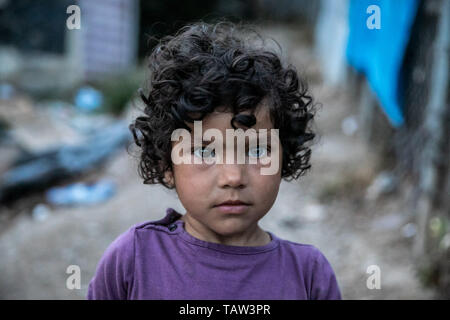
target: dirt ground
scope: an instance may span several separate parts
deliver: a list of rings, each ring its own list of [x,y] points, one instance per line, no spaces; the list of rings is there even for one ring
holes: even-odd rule
[[[320,81],[320,68],[311,50],[306,46],[302,46],[297,32],[283,28],[271,28],[270,33],[286,48],[295,64],[300,66],[311,79],[310,86],[317,101],[323,104],[316,115],[316,125],[321,139],[312,147],[312,169],[297,181],[283,182],[275,205],[261,221],[261,226],[282,238],[297,242],[313,244],[323,252],[334,268],[344,299],[432,299],[435,294],[433,290],[422,287],[416,274],[411,252],[412,238],[404,235],[405,226],[413,226],[414,218],[406,205],[412,189],[405,184],[394,194],[374,200],[366,199],[367,189],[378,173],[379,156],[363,143],[358,130],[353,136],[345,135],[340,127],[343,119],[356,114],[356,103],[347,90],[328,86]],[[111,178],[118,184],[118,191],[115,197],[100,205],[89,207],[67,208],[53,208],[48,218],[43,221],[33,220],[30,208],[23,209],[11,218],[11,212],[4,207],[0,213],[3,226],[0,232],[0,299],[84,299],[89,281],[104,250],[117,236],[135,223],[162,218],[168,206],[184,212],[174,192],[159,186],[144,185],[138,176],[135,161],[124,149],[107,163],[104,168],[90,178]],[[79,265],[81,270],[81,289],[70,290],[66,288],[67,270],[68,265]],[[370,275],[366,269],[371,265],[377,265],[381,272],[381,289],[367,289],[367,280]]]

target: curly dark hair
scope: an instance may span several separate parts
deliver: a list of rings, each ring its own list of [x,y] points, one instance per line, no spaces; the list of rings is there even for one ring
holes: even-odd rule
[[[267,48],[266,41],[251,26],[226,22],[211,24],[200,22],[182,27],[174,36],[167,36],[160,40],[149,56],[149,66],[150,72],[147,94],[140,88],[140,95],[145,104],[144,116],[137,117],[129,127],[133,135],[135,144],[140,147],[139,175],[144,179],[144,184],[161,184],[170,189],[175,187],[166,180],[165,174],[173,171],[171,157],[171,133],[179,127],[192,131],[185,123],[200,120],[220,106],[226,106],[234,115],[230,123],[236,130],[235,121],[248,127],[254,126],[256,119],[253,113],[262,99],[267,98],[270,115],[274,128],[279,129],[279,136],[283,151],[281,177],[288,181],[295,179],[304,174],[311,166],[309,162],[311,150],[305,143],[315,137],[310,125],[315,109],[305,81],[301,81],[293,65],[283,66],[278,54]],[[238,114],[245,110],[249,110],[251,114]]]

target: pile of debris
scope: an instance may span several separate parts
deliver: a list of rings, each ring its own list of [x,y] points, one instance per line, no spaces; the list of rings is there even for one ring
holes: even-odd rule
[[[125,147],[131,138],[126,120],[114,117],[103,113],[95,112],[103,102],[101,93],[90,87],[80,88],[73,104],[63,101],[49,101],[37,104],[32,103],[30,99],[16,94],[11,86],[0,83],[0,203],[11,202],[31,193],[46,191],[47,201],[54,204],[92,203],[109,196],[114,193],[114,182],[100,182],[96,185],[85,185],[78,183],[59,188],[54,186],[93,171],[101,166],[118,150]]]

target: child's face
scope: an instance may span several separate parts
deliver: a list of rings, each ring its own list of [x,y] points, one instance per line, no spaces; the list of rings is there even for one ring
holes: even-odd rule
[[[216,236],[232,237],[244,233],[248,230],[254,230],[259,220],[269,211],[276,199],[281,181],[281,164],[275,174],[267,175],[261,174],[261,168],[270,166],[259,161],[255,164],[243,163],[238,163],[236,156],[237,147],[235,142],[234,154],[235,158],[232,164],[222,163],[179,164],[173,165],[173,172],[176,190],[189,218],[195,220],[196,224],[201,226],[206,233],[210,233]],[[230,122],[233,117],[232,113],[215,111],[204,118],[202,122],[202,131],[214,128],[220,130],[224,138],[223,154],[224,158],[227,152],[226,141],[226,129],[233,129]],[[256,124],[251,128],[256,130],[265,129],[269,133],[273,127],[267,107],[259,107],[254,114],[257,120]],[[250,204],[244,210],[238,213],[227,213],[215,206],[225,201],[237,199]],[[282,153],[281,144],[277,143],[279,147],[278,158],[278,164],[282,163]],[[236,127],[246,130],[246,128],[235,122]],[[212,142],[207,140],[203,146],[207,146]],[[172,142],[172,146],[181,142]],[[192,158],[196,156],[194,151]],[[195,127],[189,123],[191,128]],[[192,130],[192,139],[194,135]],[[246,142],[248,147],[248,138]]]

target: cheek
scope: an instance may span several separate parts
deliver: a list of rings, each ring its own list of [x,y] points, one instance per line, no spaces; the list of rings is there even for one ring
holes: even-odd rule
[[[203,194],[207,194],[207,191],[211,189],[207,182],[209,182],[208,177],[202,174],[203,170],[198,170],[195,166],[191,165],[178,165],[174,167],[175,184],[177,193],[181,201],[186,204],[197,203],[201,202],[201,197],[198,197]]]
[[[259,198],[262,203],[266,203],[270,205],[274,202],[277,196],[279,190],[279,186],[281,182],[281,178],[280,175],[261,175],[258,170],[254,175],[254,186],[257,190]]]

